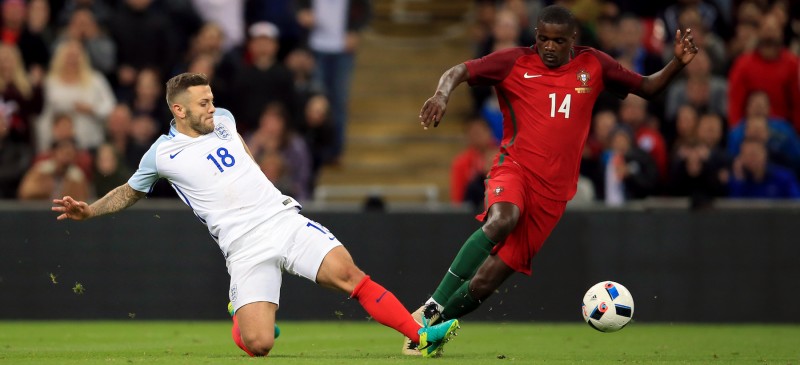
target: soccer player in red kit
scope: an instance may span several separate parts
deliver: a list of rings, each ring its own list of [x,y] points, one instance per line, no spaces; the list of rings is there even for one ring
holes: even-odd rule
[[[643,76],[624,68],[610,56],[594,48],[574,46],[577,26],[575,18],[567,8],[549,5],[540,12],[535,31],[535,45],[502,50],[452,67],[441,76],[436,92],[424,104],[418,117],[425,130],[432,124],[435,128],[444,116],[450,93],[465,80],[471,85],[490,85],[495,87],[504,120],[504,131],[500,150],[486,179],[486,211],[476,217],[484,224],[467,239],[433,295],[414,315],[416,320],[434,322],[441,319],[459,318],[473,311],[513,273],[531,274],[531,261],[563,214],[567,202],[576,192],[582,150],[590,128],[593,106],[600,92],[607,90],[622,98],[631,93],[647,98],[661,92],[673,77],[698,53],[689,29],[682,35],[678,29],[674,49],[675,58],[660,71],[650,76]],[[402,352],[415,355],[413,343],[407,341]]]

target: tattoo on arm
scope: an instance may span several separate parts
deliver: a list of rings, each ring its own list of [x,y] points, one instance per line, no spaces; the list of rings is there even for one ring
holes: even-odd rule
[[[90,207],[93,216],[98,216],[117,212],[125,209],[131,206],[146,194],[135,190],[127,183],[116,188],[94,203]]]

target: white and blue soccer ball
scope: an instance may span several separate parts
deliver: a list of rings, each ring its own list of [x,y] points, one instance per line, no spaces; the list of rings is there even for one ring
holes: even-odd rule
[[[614,332],[619,330],[626,326],[632,318],[634,310],[634,303],[633,298],[629,291],[621,284],[611,281],[603,281],[592,286],[586,293],[583,299],[582,306],[582,312],[584,320],[588,325],[597,330],[603,332]]]

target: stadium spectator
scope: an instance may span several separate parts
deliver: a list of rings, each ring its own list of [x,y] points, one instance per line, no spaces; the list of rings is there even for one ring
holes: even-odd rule
[[[313,193],[320,170],[322,166],[328,164],[332,159],[332,150],[334,134],[332,122],[330,118],[330,105],[328,99],[322,94],[317,94],[309,98],[305,106],[304,114],[305,118],[304,122],[305,130],[304,136],[311,158],[311,174],[309,192]]]
[[[741,2],[738,7],[736,17],[736,23],[733,36],[728,42],[727,47],[727,53],[728,63],[743,54],[755,50],[758,44],[758,30],[761,19],[764,15],[761,9],[754,0],[747,0]]]
[[[496,51],[509,48],[521,46],[520,35],[527,32],[523,32],[519,23],[519,18],[515,12],[509,9],[501,9],[496,11],[490,34],[479,47],[476,57],[482,57]],[[495,133],[495,137],[500,140],[502,132],[502,115],[488,115],[488,113],[499,113],[497,106],[496,95],[491,87],[482,86],[470,88],[470,92],[473,98],[473,102],[476,108],[493,126]]]
[[[640,74],[651,74],[657,72],[664,66],[660,55],[652,53],[644,47],[643,40],[644,33],[643,30],[642,20],[632,14],[622,15],[618,23],[616,46],[612,55],[617,59],[626,59],[632,66],[632,70]]]
[[[163,87],[157,70],[149,68],[141,69],[137,76],[133,98],[127,102],[131,111],[134,116],[143,115],[149,116],[157,125],[157,131],[162,133],[168,131],[169,128],[168,121],[172,118],[168,108],[164,102]]]
[[[44,108],[36,123],[37,143],[38,150],[42,151],[52,144],[51,128],[54,115],[63,113],[70,114],[74,122],[75,137],[79,147],[83,149],[94,149],[104,141],[104,126],[103,122],[115,104],[115,100],[112,90],[104,77],[99,73],[93,70],[89,64],[88,58],[81,44],[74,40],[68,40],[59,45],[55,52],[50,69],[44,84]]]
[[[50,23],[51,8],[48,0],[31,0],[28,2],[27,21],[27,26],[30,33],[37,35],[44,41],[45,45],[50,45],[55,38],[55,32],[54,28]]]
[[[127,144],[125,153],[126,163],[129,166],[133,166],[138,167],[142,157],[148,150],[151,145],[157,138],[159,134],[158,127],[158,123],[150,116],[144,114],[132,117],[130,127],[130,138]]]
[[[90,11],[99,26],[105,28],[109,26],[113,15],[112,8],[108,5],[106,1],[100,0],[65,0],[63,5],[57,17],[57,26],[60,27],[68,26],[75,12],[85,9]],[[114,3],[118,3],[122,1],[114,1]]]
[[[597,34],[598,44],[598,49],[606,53],[611,54],[614,52],[618,45],[618,20],[616,17],[606,16],[602,16],[598,18],[595,29]]]
[[[114,146],[110,144],[103,144],[97,148],[94,167],[93,190],[94,196],[102,197],[118,186],[125,183],[129,178],[131,173],[116,151]]]
[[[234,95],[231,94],[231,84],[234,80],[229,77],[225,77],[217,75],[217,70],[213,56],[206,54],[199,54],[187,64],[186,72],[195,73],[203,73],[208,77],[211,84],[214,89],[214,95],[215,103],[218,103],[222,105],[228,105],[233,103]]]
[[[284,60],[290,51],[301,46],[304,41],[305,32],[298,23],[295,15],[296,11],[296,0],[273,0],[269,1],[245,1],[245,21],[249,24],[261,21],[266,21],[276,25],[280,31],[279,38],[279,46],[278,60]]]
[[[155,4],[159,11],[166,15],[169,23],[170,32],[169,35],[173,38],[172,41],[176,50],[175,56],[175,60],[178,61],[180,56],[190,47],[191,38],[198,33],[200,29],[205,23],[195,7],[192,0],[170,0],[166,1],[156,1]],[[175,64],[171,64],[170,67],[174,68]],[[163,79],[167,75],[161,75]]]
[[[42,110],[43,98],[41,83],[31,81],[25,69],[18,49],[13,45],[0,44],[0,111],[6,119],[9,138],[19,141],[25,144],[32,145],[33,131],[32,118]]]
[[[53,116],[52,129],[52,136],[54,141],[69,140],[75,140],[76,136],[73,119],[69,114],[57,114]],[[81,169],[87,179],[91,180],[93,176],[93,158],[91,153],[85,149],[77,148],[74,159],[75,165]],[[35,155],[33,163],[53,158],[53,150],[49,149]]]
[[[226,52],[230,51],[244,43],[245,39],[245,14],[244,12],[246,0],[228,0],[224,1],[214,0],[191,0],[194,6],[201,18],[207,22],[218,24],[222,31],[224,38],[222,44],[222,50]]]
[[[710,61],[710,66],[709,70],[716,76],[723,76],[727,75],[728,61],[726,57],[726,46],[723,40],[715,33],[708,31],[697,8],[689,7],[682,10],[679,16],[679,24],[682,29],[692,29],[695,43],[699,49],[705,52]],[[669,60],[672,56],[672,50],[668,47],[663,48],[663,60]]]
[[[77,145],[76,141],[69,139],[65,139],[53,142],[51,157],[36,163],[26,172],[19,187],[18,198],[22,200],[45,200],[59,198],[65,196],[77,196],[88,198],[90,191],[90,183],[81,169],[76,163]]]
[[[43,74],[49,60],[49,53],[45,41],[41,35],[31,32],[28,27],[26,18],[27,6],[25,0],[2,0],[2,24],[0,24],[0,42],[9,45],[16,45],[19,49],[27,69],[31,72],[39,74]]]
[[[671,195],[678,196],[688,196],[690,200],[690,207],[696,210],[710,207],[714,198],[727,195],[727,183],[730,174],[726,167],[728,162],[725,156],[720,154],[721,150],[714,150],[698,140],[694,140],[683,144],[677,148],[672,158],[668,188]]]
[[[735,156],[739,155],[741,142],[746,138],[746,126],[750,120],[756,120],[756,124],[762,120],[766,120],[766,127],[768,131],[761,133],[762,128],[755,128],[750,132],[757,131],[764,136],[768,133],[769,137],[761,140],[769,146],[778,146],[788,143],[792,144],[799,138],[794,128],[789,122],[784,119],[769,116],[770,106],[769,96],[764,91],[754,91],[748,96],[745,113],[745,117],[734,127],[730,130],[727,143],[728,152],[730,156]],[[766,141],[770,138],[776,139],[773,143]],[[768,148],[768,150],[781,150],[780,146],[779,148]]]
[[[800,78],[798,74],[800,70],[798,56],[791,53],[783,46],[783,35],[777,21],[774,17],[765,17],[760,24],[758,43],[756,50],[739,56],[734,62],[729,74],[728,115],[729,123],[732,127],[739,123],[745,111],[746,99],[751,92],[758,90],[765,91],[769,97],[771,109],[770,116],[783,118],[792,123],[796,130],[800,130],[800,97]]]
[[[665,118],[668,122],[676,119],[676,113],[681,105],[689,104],[698,110],[704,110],[726,117],[728,110],[728,85],[726,79],[711,74],[711,61],[706,51],[700,50],[694,61],[686,67],[686,78],[675,82],[667,90]]]
[[[675,121],[675,134],[669,144],[671,146],[670,150],[674,152],[677,149],[686,144],[694,141],[697,136],[697,128],[699,120],[697,109],[690,105],[684,104],[678,108],[678,112]]]
[[[126,104],[116,104],[106,120],[106,139],[115,149],[117,154],[120,155],[128,168],[136,168],[137,165],[132,166],[127,164],[128,160],[126,154],[131,137],[130,133],[132,116],[130,109]]]
[[[735,158],[733,163],[732,174],[729,184],[730,197],[737,198],[795,199],[800,198],[800,186],[795,175],[791,170],[774,164],[769,161],[767,149],[764,143],[759,140],[747,139],[742,142],[740,155]]]
[[[125,0],[120,2],[112,15],[108,30],[117,45],[117,64],[115,89],[118,97],[124,100],[132,93],[138,72],[142,69],[150,67],[158,69],[161,76],[168,75],[174,65],[175,55],[175,41],[170,20],[152,4],[153,0]]]
[[[660,178],[666,178],[667,171],[668,157],[667,147],[664,139],[661,133],[657,129],[650,126],[648,122],[647,101],[639,96],[631,94],[622,100],[619,112],[619,122],[626,125],[633,131],[635,144],[642,150],[650,155],[658,168],[657,170]]]
[[[466,148],[456,155],[451,164],[450,175],[450,201],[458,205],[466,203],[475,209],[483,209],[484,195],[484,180],[492,163],[492,159],[496,153],[497,143],[485,120],[479,117],[474,117],[467,120],[465,124],[465,132]]]
[[[608,152],[604,159],[605,195],[605,203],[610,206],[619,206],[631,200],[642,199],[655,193],[658,185],[659,175],[657,165],[649,154],[636,145],[632,131],[626,125],[620,125],[611,132]]]
[[[608,149],[609,137],[612,130],[614,130],[618,123],[617,117],[613,110],[601,110],[593,114],[593,121],[590,133],[587,139],[586,146],[584,150],[584,158],[591,159],[599,159],[599,157],[604,151]]]
[[[312,165],[311,157],[305,141],[302,137],[288,128],[288,118],[285,109],[281,103],[273,102],[264,109],[259,119],[259,128],[246,138],[247,145],[254,156],[259,156],[265,153],[278,153],[284,158],[293,186],[292,190],[296,195],[291,196],[299,201],[307,200],[310,196],[310,189]]]
[[[208,58],[212,62],[213,73],[216,77],[217,81],[229,83],[235,78],[237,70],[242,62],[240,50],[225,51],[223,47],[224,35],[222,28],[215,23],[208,22],[204,24],[192,38],[183,60],[183,64],[179,69],[182,71],[188,68],[188,64],[192,63],[199,57],[203,56]],[[215,86],[215,101],[220,91]]]
[[[770,129],[766,118],[761,117],[749,118],[745,125],[744,136],[745,140],[749,139],[761,142],[766,146],[770,162],[772,162],[795,171],[800,171],[800,141],[796,133],[782,133]]]
[[[294,105],[290,106],[294,111],[295,118],[292,122],[292,129],[301,133],[305,133],[308,127],[304,121],[306,110],[306,106],[310,99],[316,95],[322,93],[322,86],[315,83],[313,76],[314,69],[316,68],[314,56],[307,48],[298,48],[291,51],[286,57],[284,63],[293,75]],[[329,104],[326,97],[326,109],[329,109]],[[333,134],[333,129],[328,132]],[[325,112],[329,115],[329,110]]]
[[[33,155],[31,147],[27,144],[10,137],[10,115],[0,110],[0,199],[12,199],[16,198],[19,184],[23,175],[30,165]]]
[[[116,68],[116,45],[111,37],[105,34],[96,21],[93,12],[87,8],[78,8],[73,11],[66,27],[54,43],[56,48],[63,42],[67,40],[74,40],[80,42],[84,47],[92,67],[106,76],[112,76]]]
[[[724,124],[722,119],[718,114],[710,113],[706,113],[699,117],[696,132],[698,141],[703,145],[714,151],[719,150],[724,154],[725,152],[723,142],[725,136],[724,129]]]
[[[611,110],[601,110],[593,114],[592,126],[584,148],[582,154],[580,169],[580,174],[590,179],[595,192],[595,198],[603,201],[605,192],[604,165],[604,156],[609,148],[610,134],[617,127],[618,123],[617,117],[615,112]]]
[[[511,10],[506,8],[497,11],[492,26],[491,34],[480,47],[477,58],[499,50],[520,46],[520,35],[524,32],[520,25],[518,16]]]
[[[661,15],[660,19],[663,21],[665,32],[665,43],[668,45],[674,42],[674,37],[676,30],[680,29],[680,14],[690,8],[699,14],[705,29],[726,39],[728,35],[728,26],[726,22],[725,17],[718,7],[714,2],[706,0],[679,0],[675,3],[667,7]]]
[[[543,6],[540,1],[516,0],[499,0],[499,6],[501,10],[510,10],[517,18],[516,22],[520,30],[517,43],[523,46],[528,46],[533,44],[535,40],[530,30],[534,26],[532,19],[534,19]]]
[[[355,53],[359,44],[359,32],[365,28],[371,17],[372,9],[370,1],[364,0],[313,1],[309,0],[299,0],[298,23],[309,31],[308,46],[315,54],[317,68],[314,74],[330,101],[332,118],[335,128],[334,157],[337,161],[344,149],[348,116],[348,105],[350,85],[355,62]]]
[[[293,79],[291,72],[282,64],[276,58],[278,47],[277,39],[279,30],[272,23],[260,22],[251,25],[248,31],[249,39],[247,45],[250,62],[239,72],[233,87],[237,94],[236,99],[236,114],[240,116],[236,127],[244,134],[254,131],[258,126],[258,122],[265,107],[272,102],[277,101],[281,103],[285,109],[294,106]]]

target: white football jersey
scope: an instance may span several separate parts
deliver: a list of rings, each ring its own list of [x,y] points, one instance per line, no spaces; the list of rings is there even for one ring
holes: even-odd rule
[[[194,138],[179,133],[173,123],[168,135],[162,135],[151,147],[141,160],[139,168],[127,182],[136,191],[149,192],[159,178],[166,178],[179,196],[208,228],[211,235],[219,245],[225,257],[232,242],[279,212],[288,209],[299,209],[300,204],[290,197],[283,195],[267,178],[248,154],[238,134],[232,114],[227,109],[217,108],[214,114],[215,130],[211,133]]]

